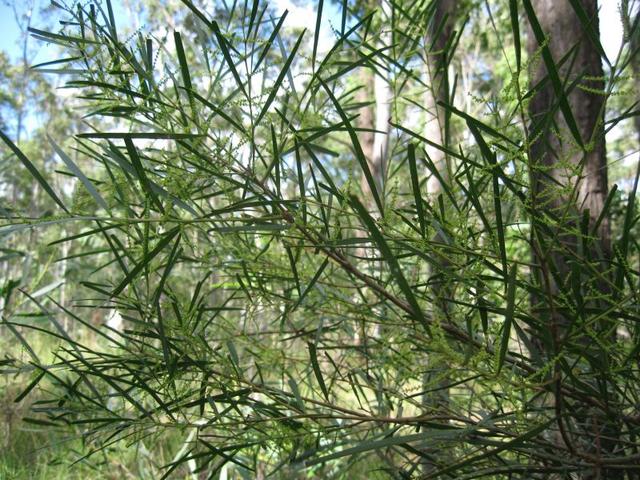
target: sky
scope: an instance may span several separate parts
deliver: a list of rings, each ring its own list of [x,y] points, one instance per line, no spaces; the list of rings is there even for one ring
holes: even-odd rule
[[[17,43],[20,36],[20,31],[15,20],[13,10],[8,6],[3,3],[0,3],[0,47],[4,52],[10,54],[12,57],[18,54],[18,48]]]
[[[622,27],[618,8],[619,0],[600,0],[600,36],[604,49],[611,60],[615,59],[622,39]],[[2,2],[0,6],[0,48],[14,58],[19,57],[20,53],[19,43],[20,39],[20,31],[16,22],[12,8]],[[313,29],[316,15],[315,11],[317,2],[313,1],[302,3],[291,0],[272,0],[272,4],[282,13],[286,8],[289,12],[287,24],[294,27],[305,27]],[[333,2],[325,2],[325,13],[321,38],[330,43],[333,38],[331,34],[330,23],[337,27],[339,22],[339,11]],[[36,5],[41,7],[48,4],[48,0],[34,0]],[[120,1],[114,0],[114,8],[118,11],[123,12],[122,8],[118,8]],[[35,61],[43,60],[44,52],[40,51]],[[38,25],[37,19],[34,26]]]
[[[599,0],[600,12],[600,37],[604,50],[612,63],[615,59],[621,44],[623,32],[619,8],[619,0]]]
[[[619,0],[600,0],[600,19],[601,41],[606,52],[611,60],[615,59],[622,37],[622,29],[618,8]],[[295,2],[291,0],[272,0],[272,3],[279,13],[289,9],[287,24],[291,26],[300,27],[314,28],[317,2],[313,1],[305,2]],[[6,52],[13,58],[17,58],[20,54],[19,42],[20,38],[20,31],[15,20],[12,8],[1,2],[0,7],[0,49]],[[325,2],[325,13],[321,38],[328,42],[333,41],[333,35],[331,35],[330,24],[339,27],[339,7],[335,6],[333,2]],[[122,7],[118,8],[122,2],[114,0],[114,8],[118,11],[123,12]],[[36,5],[41,6],[48,4],[48,0],[34,0]],[[37,19],[34,26],[38,25]],[[324,45],[320,45],[322,51]]]
[[[317,2],[313,1],[306,2],[296,2],[292,0],[270,0],[279,15],[288,9],[287,26],[295,28],[305,27],[311,30],[315,29],[316,9]],[[21,54],[21,33],[16,21],[13,9],[0,0],[0,48],[13,59],[19,58]],[[323,21],[321,31],[321,38],[319,46],[320,51],[327,50],[332,46],[335,38],[331,31],[331,25],[339,29],[341,16],[339,7],[332,2],[325,2],[323,12]],[[123,18],[126,14],[121,0],[112,0],[116,17]],[[33,0],[36,6],[35,11],[49,4],[49,0]],[[35,63],[47,60],[40,48],[36,56]],[[37,19],[31,24],[36,28],[40,26],[37,17],[33,17]],[[26,4],[28,0],[15,0],[19,4]],[[31,47],[37,46],[37,42],[32,42]],[[25,12],[24,7],[20,12]]]

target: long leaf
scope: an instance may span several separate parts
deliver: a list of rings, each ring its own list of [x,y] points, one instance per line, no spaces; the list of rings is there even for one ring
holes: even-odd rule
[[[517,274],[517,264],[514,264],[511,269],[508,280],[507,289],[507,302],[505,314],[505,318],[503,326],[500,347],[498,352],[497,367],[497,373],[501,371],[508,350],[508,346],[511,334],[511,327],[514,319],[515,305],[516,282]]]
[[[317,356],[317,352],[315,344],[311,342],[307,342],[311,364],[314,374],[318,382],[324,396],[327,401],[329,401],[329,393],[325,384],[320,367],[318,361]]]
[[[409,144],[408,149],[408,157],[412,187],[416,209],[420,226],[420,228],[423,238],[426,233],[426,221],[422,203],[423,201],[421,193],[417,170],[414,144]]]

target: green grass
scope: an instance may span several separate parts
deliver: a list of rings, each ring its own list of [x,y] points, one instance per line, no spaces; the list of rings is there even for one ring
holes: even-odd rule
[[[83,442],[80,429],[60,429],[26,423],[23,418],[37,416],[30,410],[33,403],[45,397],[37,389],[20,402],[14,401],[33,379],[27,375],[2,374],[0,378],[0,480],[77,480],[148,479],[160,478],[164,472],[161,466],[170,462],[180,447],[180,442],[183,437],[178,431],[158,438],[145,441],[146,447],[139,444],[132,446],[121,442],[80,462],[74,463],[90,450]],[[42,359],[49,358],[58,346],[58,342],[23,332],[38,356]],[[26,359],[27,352],[8,335],[0,337],[0,349],[9,357]],[[186,469],[177,469],[169,478],[174,479],[191,478]],[[91,337],[87,337],[79,332],[86,340],[91,341]]]

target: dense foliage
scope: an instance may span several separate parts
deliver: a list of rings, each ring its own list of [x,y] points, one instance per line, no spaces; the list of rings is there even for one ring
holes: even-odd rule
[[[485,3],[462,2],[443,56],[447,95],[435,115],[447,125],[437,142],[423,130],[430,115],[423,96],[434,85],[426,74],[433,52],[424,33],[437,14],[436,2],[389,2],[377,10],[368,4],[317,5],[317,15],[304,30],[287,27],[287,18],[261,2],[222,3],[211,10],[185,0],[168,35],[159,28],[122,33],[110,2],[59,6],[60,29],[30,31],[38,39],[61,46],[62,57],[38,68],[62,75],[84,119],[70,139],[38,139],[58,160],[41,161],[3,132],[4,157],[28,172],[42,206],[28,206],[28,196],[2,202],[0,236],[15,239],[39,263],[31,279],[13,279],[15,255],[4,258],[2,332],[20,344],[23,353],[2,359],[5,374],[30,376],[17,401],[37,395],[27,422],[80,435],[84,447],[75,460],[89,463],[119,445],[130,445],[163,459],[152,463],[151,477],[278,478],[639,478],[639,379],[637,191],[638,175],[623,195],[613,187],[598,213],[578,206],[583,164],[564,163],[570,183],[553,187],[554,209],[547,197],[554,179],[532,154],[533,146],[550,131],[584,158],[605,138],[581,138],[569,100],[575,88],[617,100],[600,125],[603,133],[636,114],[635,99],[624,91],[632,77],[633,52],[626,43],[617,59],[606,59],[603,85],[596,89],[567,56],[554,59],[530,0]],[[361,124],[361,116],[376,102],[362,78],[382,78],[391,91],[387,155],[380,173],[375,171],[362,140],[375,129]],[[530,118],[530,101],[551,85],[556,96],[544,118]],[[591,42],[600,43],[579,1],[571,3]],[[321,33],[322,13],[332,12],[332,47]],[[54,351],[42,354],[32,345],[41,336],[53,338]],[[529,72],[542,65],[549,74],[530,86]],[[523,37],[528,28],[537,48],[527,56]],[[610,244],[602,242],[603,224],[611,231]],[[532,186],[547,174],[543,193]],[[468,58],[478,37],[483,50]],[[627,40],[638,32],[632,21]],[[435,178],[440,189],[426,191]],[[433,159],[437,151],[447,168]]]

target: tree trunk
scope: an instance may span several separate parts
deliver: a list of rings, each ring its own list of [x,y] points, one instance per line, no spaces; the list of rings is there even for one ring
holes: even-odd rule
[[[446,111],[437,102],[449,103],[449,86],[448,69],[452,52],[449,47],[452,40],[457,0],[438,0],[435,5],[432,17],[427,27],[427,32],[425,36],[427,79],[429,83],[425,96],[425,107],[427,114],[424,132],[426,138],[439,145],[445,145],[449,135]],[[447,158],[443,151],[430,145],[426,145],[426,152],[445,182],[449,176],[449,168],[447,164]],[[436,197],[441,191],[442,187],[436,177],[432,175],[427,182],[427,191],[432,198]]]
[[[425,36],[427,79],[429,83],[425,96],[425,107],[427,114],[424,133],[426,138],[436,144],[447,148],[449,139],[449,129],[446,110],[437,103],[450,103],[448,69],[453,52],[450,48],[454,33],[455,13],[457,6],[457,0],[440,0],[436,2]],[[429,274],[434,300],[434,315],[439,316],[441,321],[446,321],[448,313],[448,301],[449,295],[446,286],[446,274],[450,264],[445,257],[441,257],[440,263],[430,266]],[[449,160],[443,151],[427,143],[425,147],[426,153],[444,182],[448,181],[450,168]],[[436,175],[430,175],[427,181],[427,191],[430,201],[435,201],[442,190],[442,186]],[[439,243],[444,243],[445,239],[437,232],[432,240]]]
[[[636,96],[640,95],[640,30],[637,25],[640,25],[640,8],[636,14],[633,20],[630,17],[631,12],[624,12],[628,15],[626,20],[628,33],[630,42],[630,48],[633,55],[631,62],[634,78],[634,83],[636,87]],[[640,116],[636,115],[634,118],[634,122],[639,143],[640,141]]]
[[[361,109],[357,124],[358,128],[372,129],[376,131],[360,132],[360,143],[375,184],[378,193],[384,202],[384,183],[388,153],[391,111],[392,93],[389,75],[387,70],[381,69],[376,73],[369,69],[361,69],[361,80],[363,87],[358,91],[357,98],[359,103],[369,102],[372,95],[374,103]],[[377,43],[379,48],[391,45],[391,33],[387,25],[391,25],[391,5],[383,0],[376,19],[381,25],[381,33]],[[369,211],[376,211],[373,193],[363,172],[360,180],[364,204]],[[379,325],[375,325],[369,333],[367,327],[363,325],[361,339],[359,334],[354,340],[366,349],[369,334],[378,338],[382,333]],[[355,252],[357,257],[375,256],[372,251],[367,252],[367,247],[358,247]],[[363,232],[357,231],[355,235],[360,236]]]
[[[389,77],[386,70],[382,69],[375,75],[371,70],[363,69],[361,76],[364,87],[358,93],[358,101],[367,102],[373,93],[374,104],[364,108],[359,118],[358,124],[360,128],[374,129],[376,132],[361,132],[361,145],[374,180],[379,194],[383,196],[384,181],[389,141],[392,94]],[[387,2],[381,1],[381,14],[378,19],[383,26],[391,23],[391,7]],[[373,196],[365,177],[361,175],[361,185],[367,207],[371,209],[373,202]],[[391,32],[384,27],[378,42],[380,48],[391,44]]]
[[[587,365],[585,351],[600,358],[608,356],[606,351],[590,340],[579,318],[571,312],[564,298],[573,280],[591,308],[601,312],[608,306],[611,289],[603,277],[610,267],[611,238],[609,218],[603,218],[594,235],[583,236],[580,229],[587,221],[590,232],[602,211],[608,192],[607,169],[604,133],[604,82],[601,58],[569,0],[532,0],[533,6],[540,25],[547,38],[545,42],[565,91],[568,108],[560,109],[562,97],[553,85],[553,70],[548,69],[547,60],[533,29],[529,32],[527,48],[534,67],[530,73],[530,83],[537,89],[530,102],[529,159],[531,172],[532,236],[534,274],[541,293],[532,295],[532,317],[540,319],[538,331],[530,331],[541,359],[554,365],[550,380],[558,388],[564,379],[557,360],[559,349],[568,331],[577,332],[580,340],[572,345],[564,343],[563,352],[581,360],[581,365]],[[553,395],[551,400],[555,406],[557,430],[553,439],[581,459],[612,455],[616,445],[615,440],[606,440],[601,437],[616,437],[617,428],[605,419],[605,412],[595,412],[579,404],[570,405],[559,395]],[[590,21],[591,29],[598,35],[597,0],[579,0]],[[622,478],[620,472],[595,465],[582,478]],[[605,319],[595,328],[605,331],[608,323]],[[572,113],[576,128],[572,129],[568,110]],[[578,132],[583,148],[575,138]]]
[[[426,32],[425,37],[426,77],[429,84],[425,96],[425,108],[427,116],[424,129],[424,138],[445,147],[449,139],[449,133],[446,110],[438,102],[450,104],[448,70],[452,54],[451,43],[454,34],[455,12],[459,6],[457,0],[436,0]],[[442,255],[438,262],[428,266],[428,276],[432,294],[432,314],[437,323],[448,322],[451,291],[447,274],[452,264]],[[426,413],[446,408],[449,402],[449,392],[446,386],[451,379],[442,378],[441,371],[447,366],[435,364],[432,358],[427,358],[427,370],[424,375],[423,384],[425,391],[422,398],[422,403]],[[426,153],[443,181],[447,183],[449,176],[449,160],[443,151],[427,144]],[[442,191],[442,185],[435,174],[428,177],[426,185],[429,201],[434,202]],[[440,453],[432,448],[434,461],[427,460],[423,461],[423,473],[432,473]],[[445,239],[438,233],[432,238],[433,242],[444,243]]]
[[[568,0],[533,0],[540,26],[549,36],[549,49],[556,64],[576,45],[575,59],[568,60],[558,69],[561,79],[571,81],[581,77],[580,85],[570,90],[567,99],[585,148],[576,147],[564,115],[559,112],[548,115],[559,99],[550,80],[537,90],[530,103],[530,113],[533,126],[532,131],[538,131],[542,134],[532,142],[530,151],[531,161],[534,167],[533,177],[537,204],[563,214],[569,204],[574,216],[588,210],[591,220],[595,222],[601,211],[608,192],[606,156],[604,137],[604,95],[600,93],[604,90],[603,72],[600,56],[588,37]],[[609,222],[606,218],[599,227],[600,244],[604,253],[610,251],[610,231]],[[545,79],[548,73],[544,61],[538,60],[530,78],[532,87]],[[583,7],[593,19],[592,28],[598,31],[596,0],[581,0]],[[535,56],[539,46],[534,34],[530,34],[528,40],[528,50],[531,57]],[[576,195],[572,196],[571,191],[577,184]]]
[[[371,71],[367,69],[360,69],[360,75],[361,88],[357,91],[356,98],[358,104],[369,103],[374,92],[374,77]],[[374,135],[372,131],[361,131],[359,134],[359,140],[364,154],[367,160],[369,168],[376,181],[378,176],[373,162],[374,140]],[[357,127],[360,129],[373,129],[375,114],[375,105],[367,105],[359,109],[359,115],[357,118]],[[368,208],[372,201],[373,197],[368,184],[363,173],[360,180],[365,204]]]

